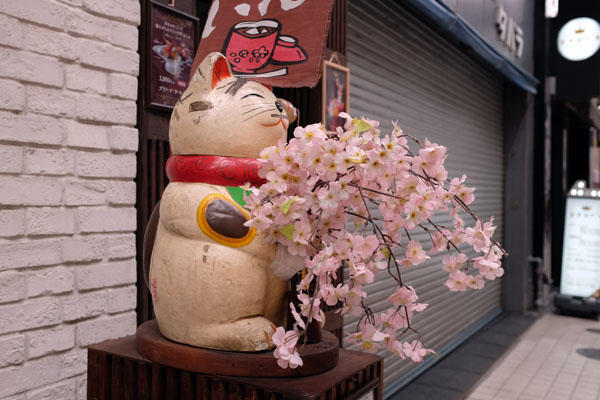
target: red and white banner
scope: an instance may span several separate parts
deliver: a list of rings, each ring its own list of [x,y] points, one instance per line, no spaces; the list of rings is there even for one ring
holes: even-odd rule
[[[204,57],[211,52],[216,51],[223,53],[227,58],[235,75],[258,81],[275,87],[298,87],[307,86],[314,87],[319,81],[324,50],[329,27],[333,0],[213,0],[192,67],[192,73]]]

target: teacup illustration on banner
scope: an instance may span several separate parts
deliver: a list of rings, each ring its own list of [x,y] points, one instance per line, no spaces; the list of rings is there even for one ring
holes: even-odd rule
[[[258,21],[246,21],[238,23],[231,28],[223,46],[223,51],[232,67],[233,72],[238,75],[242,75],[250,77],[269,77],[287,75],[287,67],[265,73],[259,74],[255,72],[269,64],[284,65],[290,65],[305,62],[308,58],[306,52],[298,44],[298,40],[292,36],[281,35],[281,22],[271,19],[265,19]]]

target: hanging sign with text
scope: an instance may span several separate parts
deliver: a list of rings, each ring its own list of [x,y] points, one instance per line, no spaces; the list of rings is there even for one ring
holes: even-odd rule
[[[499,39],[510,51],[515,53],[516,56],[520,58],[522,56],[524,44],[523,29],[507,14],[502,5],[497,7],[496,14],[496,25]]]

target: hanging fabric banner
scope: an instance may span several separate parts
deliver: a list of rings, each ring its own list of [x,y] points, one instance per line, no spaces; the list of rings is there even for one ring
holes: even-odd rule
[[[333,0],[213,0],[192,67],[193,72],[203,58],[212,51],[222,52],[227,58],[235,75],[258,81],[271,86],[282,87],[314,87],[319,81],[324,50],[329,27]]]

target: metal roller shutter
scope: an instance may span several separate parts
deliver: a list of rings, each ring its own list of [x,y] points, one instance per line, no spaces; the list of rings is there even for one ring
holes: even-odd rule
[[[473,209],[484,221],[494,214],[498,226],[495,237],[503,240],[503,87],[500,79],[484,69],[453,45],[445,40],[398,4],[379,0],[351,0],[348,4],[347,60],[351,71],[351,113],[354,117],[363,115],[380,121],[384,130],[391,129],[391,120],[397,120],[404,131],[422,139],[426,137],[448,147],[449,156],[446,163],[451,177],[467,174],[467,185],[477,187]],[[438,350],[447,351],[500,311],[501,299],[501,280],[488,282],[482,291],[450,292],[443,284],[448,274],[440,268],[443,253],[431,257],[428,263],[404,272],[403,280],[416,288],[420,301],[429,304],[429,308],[414,319],[414,327],[421,332],[426,346]],[[385,361],[384,381],[387,388],[394,390],[415,373],[416,365],[387,354]],[[368,304],[376,311],[383,311],[383,303],[393,289],[394,281],[382,273],[368,289]],[[357,319],[345,317],[345,332],[355,332]],[[431,247],[424,233],[417,236],[425,248]],[[449,218],[440,218],[439,222],[450,222]]]

